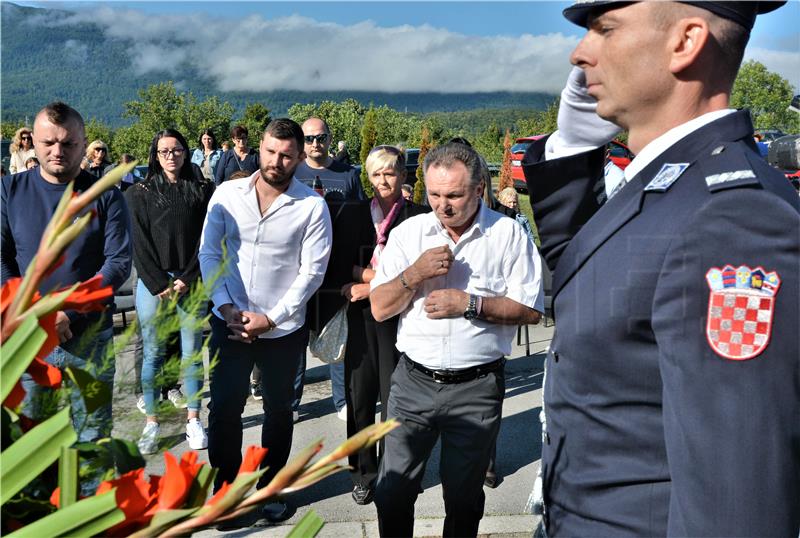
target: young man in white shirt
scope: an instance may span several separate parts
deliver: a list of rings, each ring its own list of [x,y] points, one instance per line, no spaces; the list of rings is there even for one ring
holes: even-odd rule
[[[241,416],[249,392],[249,374],[255,362],[262,371],[263,410],[262,445],[270,449],[261,465],[270,467],[259,483],[259,487],[266,485],[288,460],[293,432],[292,408],[294,378],[307,346],[308,332],[305,326],[306,303],[322,282],[329,258],[332,232],[330,217],[323,198],[293,178],[296,167],[304,158],[302,129],[290,119],[276,119],[267,126],[260,143],[260,170],[249,177],[225,182],[218,187],[210,201],[199,254],[203,279],[212,286],[213,315],[211,319],[212,334],[210,350],[212,356],[218,353],[218,362],[211,374],[211,395],[208,434],[210,463],[219,470],[215,482],[215,490],[235,479],[241,460],[242,429]],[[264,516],[272,522],[285,520],[292,515],[292,509],[284,501],[265,505]]]

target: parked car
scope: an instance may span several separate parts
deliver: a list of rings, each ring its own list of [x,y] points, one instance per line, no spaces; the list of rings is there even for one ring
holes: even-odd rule
[[[525,153],[532,143],[542,138],[547,135],[534,135],[536,136],[523,137],[517,138],[510,149],[511,157],[511,172],[514,188],[520,192],[527,192],[527,184],[521,166],[521,161]]]
[[[420,150],[417,148],[408,148],[406,151],[406,172],[407,174],[405,183],[413,185],[417,182],[416,173],[419,166],[419,158]]]
[[[11,140],[3,140],[0,144],[0,158],[2,162],[2,165],[7,174],[10,173],[9,167],[10,165],[10,148]]]
[[[767,159],[770,164],[783,172],[787,178],[796,189],[800,190],[800,135],[788,135],[775,140],[769,147],[769,151]]]
[[[511,165],[512,177],[514,184],[514,188],[521,192],[527,192],[527,186],[521,166],[521,161],[525,152],[532,143],[546,135],[537,135],[535,136],[517,138],[514,145],[510,148],[511,156]],[[610,141],[610,152],[609,157],[613,163],[623,170],[629,165],[634,155],[625,144],[617,140]]]
[[[626,145],[617,140],[612,140],[609,145],[609,151],[610,149],[609,157],[612,162],[621,169],[624,170],[630,163],[633,159],[634,155]]]
[[[778,129],[768,129],[764,130],[756,131],[762,135],[762,142],[769,146],[775,141],[780,138],[785,136],[788,134]]]

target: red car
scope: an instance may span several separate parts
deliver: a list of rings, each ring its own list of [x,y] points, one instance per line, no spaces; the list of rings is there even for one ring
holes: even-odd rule
[[[511,156],[511,172],[514,188],[521,192],[527,192],[527,186],[521,165],[521,161],[525,152],[533,142],[542,138],[547,135],[538,135],[534,136],[516,138],[514,145],[510,148]]]
[[[521,192],[527,192],[527,186],[521,165],[521,161],[525,152],[533,142],[547,135],[537,135],[535,136],[516,138],[514,145],[510,148],[511,156],[511,165],[512,177],[514,184],[514,188]],[[609,159],[623,171],[635,156],[633,154],[626,145],[619,141],[614,140],[609,143],[610,149]]]
[[[609,145],[610,153],[609,157],[612,162],[621,169],[624,170],[630,163],[634,156],[634,155],[625,144],[617,140],[612,140]]]

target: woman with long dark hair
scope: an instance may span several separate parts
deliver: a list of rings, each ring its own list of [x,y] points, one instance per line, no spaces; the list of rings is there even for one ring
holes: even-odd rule
[[[141,454],[156,453],[160,431],[156,409],[158,390],[154,377],[165,360],[165,342],[160,341],[155,319],[160,304],[177,297],[177,307],[174,313],[180,319],[181,364],[188,401],[186,436],[191,449],[207,448],[207,438],[200,419],[201,390],[203,381],[203,365],[199,352],[202,342],[201,319],[205,311],[195,311],[185,296],[194,282],[200,278],[198,251],[207,206],[215,186],[203,177],[198,167],[190,162],[188,144],[181,133],[171,128],[156,133],[150,148],[147,178],[125,192],[132,220],[134,263],[139,277],[135,299],[137,315],[141,328],[143,344],[142,386],[147,418],[144,430],[138,444]]]
[[[222,155],[222,151],[218,148],[217,139],[214,133],[211,129],[204,129],[201,133],[198,139],[198,145],[192,154],[191,162],[199,166],[205,178],[209,181],[214,181],[217,166]]]

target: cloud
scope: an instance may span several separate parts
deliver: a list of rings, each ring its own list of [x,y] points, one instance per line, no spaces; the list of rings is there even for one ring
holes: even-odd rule
[[[204,14],[170,15],[153,16],[140,11],[105,6],[49,21],[49,24],[95,23],[107,38],[128,41],[131,64],[137,73],[172,72],[183,62],[206,74],[221,91],[266,91],[284,89],[312,91],[451,92],[533,91],[559,92],[569,71],[568,55],[579,38],[560,34],[479,37],[461,34],[427,25],[380,26],[371,21],[342,25],[296,16],[271,19],[256,15],[240,19],[214,19]]]
[[[746,49],[745,56],[745,60],[755,60],[764,64],[769,70],[777,73],[790,82],[794,88],[795,93],[800,92],[800,53],[796,49],[791,51],[783,50],[772,50],[755,47]]]
[[[37,24],[68,25],[83,23],[97,24],[107,38],[126,41],[132,66],[137,74],[164,73],[180,78],[180,67],[187,64],[207,76],[222,91],[243,91],[300,90],[305,91],[460,92],[527,91],[560,92],[570,68],[568,57],[580,37],[558,33],[512,36],[471,36],[428,25],[381,26],[369,20],[349,25],[335,24],[297,15],[270,19],[268,13],[238,19],[218,18],[202,13],[192,13],[155,16],[141,11],[94,4],[92,9],[80,10],[69,16],[52,12],[37,18]],[[756,59],[789,80],[796,89],[800,88],[800,54],[795,46],[784,50],[751,45],[746,52],[745,59]]]

